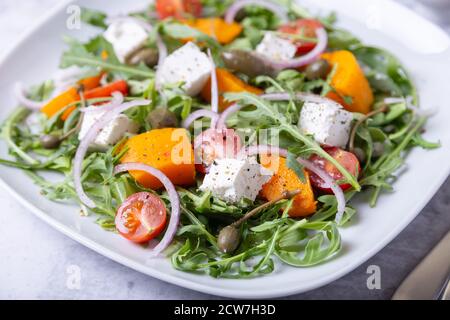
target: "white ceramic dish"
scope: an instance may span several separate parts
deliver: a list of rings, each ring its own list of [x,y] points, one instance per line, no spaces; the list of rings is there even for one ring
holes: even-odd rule
[[[448,78],[450,71],[450,39],[443,31],[410,11],[389,0],[381,0],[369,5],[367,1],[351,0],[310,0],[301,2],[306,6],[324,11],[337,10],[340,26],[351,30],[367,43],[387,48],[396,54],[408,68],[417,83],[424,108],[439,107],[439,114],[428,121],[426,138],[433,140],[441,140],[442,148],[432,151],[415,150],[407,157],[407,170],[395,184],[396,193],[383,195],[375,209],[370,209],[365,203],[356,204],[359,213],[354,224],[342,230],[343,248],[339,255],[331,261],[318,266],[302,269],[279,265],[274,273],[268,276],[249,280],[224,280],[175,271],[170,265],[170,261],[163,259],[154,260],[151,265],[145,263],[147,252],[144,248],[132,244],[113,233],[104,232],[89,218],[79,217],[77,207],[49,202],[39,194],[39,190],[24,173],[12,168],[0,167],[0,184],[11,193],[32,212],[57,229],[95,251],[131,268],[168,282],[198,291],[227,297],[246,298],[263,298],[284,296],[309,290],[330,283],[349,272],[378,252],[407,226],[431,198],[450,172],[450,128],[448,124],[450,109],[447,105],[447,95],[450,88]],[[65,47],[60,38],[65,34],[85,38],[94,35],[98,30],[83,25],[80,30],[68,30],[66,26],[68,2],[61,4],[24,37],[0,63],[0,96],[2,100],[0,119],[4,119],[16,105],[11,94],[13,82],[20,80],[28,84],[37,83],[47,78],[57,67],[60,55]],[[144,7],[147,1],[109,1],[106,10],[114,14]],[[105,2],[81,0],[73,3],[101,9]],[[0,157],[6,157],[6,145],[0,141]]]

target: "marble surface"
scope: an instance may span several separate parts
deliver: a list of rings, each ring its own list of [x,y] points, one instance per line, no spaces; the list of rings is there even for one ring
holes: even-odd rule
[[[144,275],[116,263],[88,249],[51,228],[30,213],[5,192],[0,192],[0,205],[3,211],[14,212],[14,219],[8,219],[0,213],[0,299],[215,299],[219,298],[171,285]],[[324,287],[302,294],[286,298],[291,299],[389,299],[404,278],[450,228],[450,180],[449,178],[422,212],[401,234],[377,255],[348,275]],[[0,55],[4,53],[17,37],[52,6],[56,4],[58,0],[0,0]],[[368,276],[367,269],[374,265],[379,266],[381,273],[381,288],[369,290],[367,286]],[[405,5],[416,6],[416,1],[401,0]],[[450,26],[442,26],[450,31]],[[74,274],[78,275],[74,282]]]

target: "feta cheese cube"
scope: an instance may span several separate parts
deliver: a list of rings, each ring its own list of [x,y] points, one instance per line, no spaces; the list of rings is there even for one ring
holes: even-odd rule
[[[214,162],[200,187],[201,191],[211,191],[214,196],[227,202],[232,203],[237,203],[244,198],[254,201],[263,185],[269,181],[273,174],[273,172],[264,168],[252,158],[241,160],[226,158],[228,159],[219,159]]]
[[[292,59],[295,55],[297,51],[297,47],[290,41],[279,37],[268,31],[265,35],[261,43],[257,45],[256,51],[260,54],[265,56],[273,60],[279,61],[283,61]]]
[[[104,33],[105,39],[112,44],[113,48],[118,59],[121,63],[125,63],[127,57],[135,51],[141,48],[145,43],[148,38],[148,34],[144,28],[138,23],[131,20],[118,20],[109,25],[107,29]]]
[[[122,139],[127,132],[133,134],[137,133],[139,129],[139,125],[130,119],[125,115],[121,114],[115,118],[107,125],[101,131],[93,142],[90,147],[94,149],[101,150],[106,150],[110,147],[114,145]],[[78,137],[80,140],[84,138],[88,131],[96,121],[105,114],[106,111],[102,110],[100,105],[99,110],[85,112],[82,123]]]
[[[345,147],[349,139],[349,135],[353,118],[352,113],[345,110],[343,108],[340,104],[331,101],[328,103],[320,103],[306,102],[301,111],[299,125],[301,130],[306,134],[313,135],[316,141],[321,144],[338,147]]]
[[[189,42],[182,47],[176,50],[166,58],[160,67],[159,67],[157,80],[159,85],[173,84],[183,82],[183,88],[189,96],[195,96],[200,93],[200,92],[207,82],[210,76],[212,70],[212,66],[207,55],[200,50],[194,43]]]

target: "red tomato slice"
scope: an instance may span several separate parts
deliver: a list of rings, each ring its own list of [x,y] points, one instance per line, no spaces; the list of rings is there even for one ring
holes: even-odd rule
[[[339,148],[335,147],[328,147],[323,149],[329,154],[343,166],[348,172],[356,177],[361,170],[360,164],[357,158],[353,153],[345,151]],[[324,170],[336,181],[344,180],[344,178],[340,171],[332,164],[327,160],[317,155],[313,155],[310,159],[315,165]],[[323,180],[319,177],[313,173],[310,173],[310,177],[312,185],[316,188],[322,191],[327,193],[331,193],[333,191],[329,188],[327,188]],[[349,184],[340,184],[339,186],[345,191],[352,186]]]
[[[300,34],[306,37],[311,38],[316,38],[316,29],[317,29],[323,26],[319,21],[312,19],[301,19],[294,21],[280,27],[277,31],[290,34]],[[316,43],[300,40],[294,40],[294,43],[297,47],[297,54],[305,54],[311,51],[315,47]]]
[[[147,192],[141,192],[132,195],[126,199],[118,209],[115,219],[115,224],[118,231],[125,238],[136,243],[142,243],[147,242],[160,234],[164,228],[166,224],[167,215],[165,206],[162,200],[157,196]]]
[[[212,129],[207,129],[197,136],[194,142],[194,148],[197,172],[198,171],[202,173],[207,173],[210,165],[212,164],[215,159],[230,158],[235,158],[241,149],[242,145],[240,137],[235,132],[233,129],[224,129],[220,130]]]
[[[156,0],[155,7],[157,12],[160,19],[164,19],[169,17],[173,17],[179,19],[185,18],[189,16],[200,17],[202,12],[202,7],[201,0]]]

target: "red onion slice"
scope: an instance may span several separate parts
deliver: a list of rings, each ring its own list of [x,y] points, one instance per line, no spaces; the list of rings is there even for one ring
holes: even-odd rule
[[[228,23],[232,23],[236,16],[239,11],[246,6],[251,5],[259,6],[269,10],[276,14],[280,19],[282,23],[286,23],[288,21],[287,10],[283,7],[273,2],[265,0],[240,0],[242,1],[237,1],[232,4],[228,9],[225,15],[225,21]]]
[[[225,110],[221,113],[219,119],[218,119],[216,128],[220,130],[221,129],[226,129],[226,122],[229,116],[234,113],[238,112],[242,107],[242,106],[237,103],[230,106]]]
[[[342,219],[346,206],[346,202],[344,194],[341,188],[335,181],[328,173],[308,160],[298,157],[297,160],[300,164],[310,171],[314,173],[322,179],[325,183],[333,192],[336,198],[337,202],[337,211],[335,221],[339,224]],[[288,151],[284,149],[268,145],[259,145],[246,148],[240,153],[240,157],[251,156],[262,154],[272,154],[279,155],[283,157],[287,157]]]
[[[164,173],[159,170],[155,168],[142,163],[127,163],[118,165],[114,169],[114,175],[123,172],[136,170],[137,171],[143,171],[157,178],[164,186],[168,193],[169,198],[171,205],[171,209],[172,209],[168,226],[164,235],[160,242],[151,250],[150,257],[156,257],[169,246],[173,239],[176,233],[179,224],[180,216],[180,201],[179,196],[174,185],[170,180]]]
[[[223,129],[210,128],[200,133],[194,140],[194,144],[195,164],[203,164],[207,167],[209,167],[215,159],[236,158],[239,154],[242,147],[242,142],[240,136],[232,129],[223,128]]]
[[[75,189],[79,198],[83,204],[90,208],[95,208],[95,204],[87,195],[84,191],[81,180],[82,168],[82,162],[91,142],[94,141],[97,136],[105,126],[111,122],[116,116],[129,109],[134,107],[147,105],[151,102],[148,100],[136,100],[134,101],[118,105],[115,108],[108,111],[103,115],[99,119],[88,131],[82,140],[81,140],[74,158],[73,165],[73,176]]]
[[[184,120],[182,124],[183,128],[184,128],[188,129],[194,121],[200,118],[205,117],[211,118],[211,123],[216,122],[218,121],[219,115],[215,112],[214,112],[210,110],[202,109],[193,112]]]
[[[269,59],[263,55],[258,55],[263,59],[271,66],[275,69],[280,70],[294,68],[298,68],[309,64],[317,60],[320,56],[326,49],[328,44],[328,36],[326,30],[323,28],[317,28],[316,31],[317,39],[317,43],[313,50],[306,54],[299,57],[284,61],[278,61]]]
[[[216,66],[213,59],[210,48],[209,50],[208,48],[208,55],[211,65],[211,110],[216,113],[220,112],[219,111],[219,103],[218,101],[219,97],[218,86],[216,70]],[[211,123],[211,128],[215,128],[216,124],[215,121]]]
[[[80,111],[84,113],[95,112],[100,110],[105,111],[109,111],[115,108],[124,102],[124,98],[122,93],[118,91],[112,93],[112,100],[107,103],[97,106],[91,106],[80,109]]]
[[[49,101],[44,101],[40,102],[38,101],[34,101],[28,98],[27,97],[27,93],[22,83],[18,82],[17,82],[14,87],[14,95],[16,99],[20,104],[28,109],[33,110],[39,110]]]

